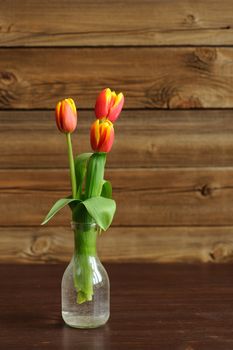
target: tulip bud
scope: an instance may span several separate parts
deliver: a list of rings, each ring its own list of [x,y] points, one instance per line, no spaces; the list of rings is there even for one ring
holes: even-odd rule
[[[111,149],[114,139],[114,131],[113,124],[108,120],[101,120],[97,119],[92,125],[91,127],[90,134],[90,140],[92,148],[95,152],[109,152]]]
[[[124,101],[124,97],[122,93],[116,94],[115,91],[111,91],[108,87],[100,93],[96,101],[95,110],[96,118],[99,119],[106,118],[112,122],[115,122],[119,115],[123,107]]]
[[[77,114],[76,107],[74,101],[70,97],[59,102],[56,106],[56,120],[57,126],[60,131],[64,133],[71,133],[76,129],[77,123]]]

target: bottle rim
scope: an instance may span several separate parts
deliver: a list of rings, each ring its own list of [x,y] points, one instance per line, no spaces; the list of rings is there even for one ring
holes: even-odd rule
[[[75,221],[71,221],[71,228],[83,227],[98,228],[99,226],[96,222],[92,223],[80,222]]]

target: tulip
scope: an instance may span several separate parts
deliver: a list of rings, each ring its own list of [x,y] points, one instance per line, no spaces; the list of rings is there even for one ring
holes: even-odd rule
[[[77,112],[76,107],[74,102],[72,98],[67,98],[57,103],[56,108],[56,120],[57,126],[60,131],[64,133],[71,133],[76,129],[77,123]]]
[[[57,103],[55,112],[56,118],[57,127],[61,132],[66,134],[67,143],[68,149],[68,153],[70,169],[70,173],[72,190],[72,197],[75,198],[77,190],[76,181],[75,169],[73,153],[72,146],[71,137],[71,133],[76,129],[77,123],[77,112],[76,107],[74,102],[72,98],[67,98]]]
[[[100,93],[96,101],[95,110],[96,118],[99,119],[106,118],[112,122],[115,122],[119,115],[123,107],[124,101],[124,97],[122,93],[116,94],[115,91],[111,91],[108,87]]]
[[[90,140],[92,148],[95,152],[108,152],[110,151],[113,144],[114,138],[114,131],[113,124],[108,120],[104,119],[100,120],[98,119],[92,124],[90,132]]]

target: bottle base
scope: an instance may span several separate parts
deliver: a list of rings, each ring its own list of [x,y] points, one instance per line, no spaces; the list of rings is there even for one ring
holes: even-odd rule
[[[101,315],[97,317],[89,316],[77,316],[77,313],[67,312],[63,311],[62,313],[62,317],[65,323],[69,326],[73,328],[87,329],[92,328],[97,328],[102,326],[106,324],[109,318],[109,315]]]

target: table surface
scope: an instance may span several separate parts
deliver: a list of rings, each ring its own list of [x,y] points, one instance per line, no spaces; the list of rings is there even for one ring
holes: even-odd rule
[[[58,265],[0,265],[0,349],[54,349],[58,350],[63,349],[81,350],[104,349],[125,349],[194,350],[221,349],[228,350],[233,349],[233,265],[182,265],[136,264],[105,264],[110,277],[111,285],[111,317],[106,325],[97,329],[87,330],[71,329],[63,323],[60,313],[60,284],[65,265]]]

